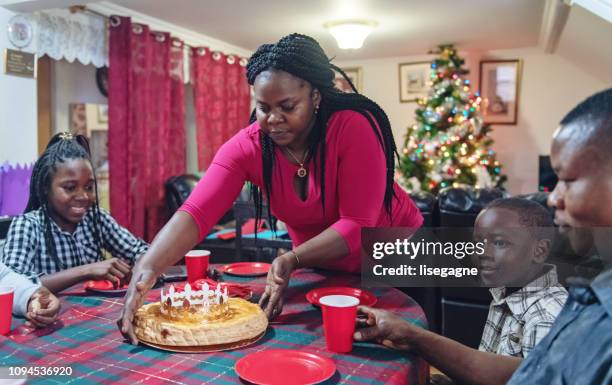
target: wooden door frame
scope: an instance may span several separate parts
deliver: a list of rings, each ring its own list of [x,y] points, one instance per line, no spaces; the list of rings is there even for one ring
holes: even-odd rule
[[[40,156],[46,147],[51,137],[52,131],[52,98],[51,94],[52,72],[53,65],[51,59],[45,55],[45,56],[38,58],[37,69],[37,127],[38,149],[38,155]]]

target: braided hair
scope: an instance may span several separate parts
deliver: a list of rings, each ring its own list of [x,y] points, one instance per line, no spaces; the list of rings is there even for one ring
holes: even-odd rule
[[[71,159],[85,159],[93,167],[91,160],[91,154],[88,139],[82,135],[73,135],[69,133],[59,133],[52,137],[45,150],[35,163],[33,169],[30,184],[30,191],[25,213],[36,210],[41,209],[43,214],[43,222],[45,242],[47,249],[57,266],[62,269],[66,268],[65,264],[58,258],[51,231],[51,218],[49,214],[49,203],[48,198],[53,178],[58,169],[59,164]],[[95,203],[92,209],[88,211],[94,225],[94,236],[100,258],[102,259],[101,216],[98,199],[97,181],[94,174]]]
[[[319,153],[319,175],[321,190],[322,207],[325,211],[325,162],[326,150],[325,143],[327,124],[333,113],[343,110],[353,110],[364,116],[372,127],[384,151],[386,160],[386,188],[384,198],[384,205],[387,213],[391,219],[392,200],[395,195],[393,188],[395,163],[394,155],[399,158],[388,117],[381,107],[373,101],[358,92],[348,76],[338,67],[332,64],[317,41],[309,36],[294,33],[282,38],[275,44],[264,44],[252,55],[246,67],[248,83],[253,85],[258,75],[265,71],[283,71],[309,82],[313,88],[320,92],[321,100],[313,127],[309,134],[306,162],[314,158],[315,171],[317,167],[317,157]],[[269,206],[272,187],[272,172],[275,162],[274,141],[260,130],[264,186],[264,191]],[[256,221],[262,217],[262,190],[251,183],[251,193],[256,206]],[[334,87],[334,70],[341,74],[350,85],[355,93],[345,93]],[[255,109],[250,116],[250,124],[256,120]],[[269,209],[268,218],[273,228],[275,228]]]

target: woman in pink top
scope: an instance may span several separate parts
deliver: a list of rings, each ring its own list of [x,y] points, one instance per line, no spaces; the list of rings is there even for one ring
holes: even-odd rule
[[[137,263],[127,295],[121,324],[123,332],[136,342],[131,330],[132,315],[146,292],[165,267],[176,261],[208,233],[212,226],[231,206],[246,180],[251,183],[257,206],[268,201],[272,214],[286,223],[294,249],[274,259],[260,304],[270,318],[279,314],[283,304],[282,296],[292,272],[295,268],[316,266],[352,272],[360,270],[361,227],[420,226],[423,218],[408,196],[393,180],[396,149],[387,115],[377,104],[360,94],[343,93],[334,88],[334,70],[339,71],[350,81],[342,71],[331,63],[317,42],[304,35],[292,34],[275,43],[261,46],[250,59],[247,68],[248,82],[254,86],[256,105],[250,124],[222,146],[205,175],[187,201],[157,236],[147,253]]]

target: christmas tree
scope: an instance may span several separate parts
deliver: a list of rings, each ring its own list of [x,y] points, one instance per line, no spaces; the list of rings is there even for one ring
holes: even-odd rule
[[[416,124],[408,128],[397,171],[397,181],[409,191],[426,191],[434,193],[445,187],[467,185],[481,187],[501,187],[507,178],[501,172],[502,166],[496,159],[495,152],[490,148],[494,141],[489,136],[491,129],[489,125],[484,124],[480,109],[482,99],[478,93],[470,94],[470,81],[462,79],[468,72],[463,66],[464,62],[452,45],[443,45],[439,47],[440,57],[431,62],[430,89],[428,96],[417,100]]]

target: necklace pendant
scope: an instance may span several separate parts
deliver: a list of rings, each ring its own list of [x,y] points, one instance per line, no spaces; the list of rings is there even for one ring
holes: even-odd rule
[[[303,178],[307,176],[307,171],[302,165],[297,171],[297,175],[298,177]]]

